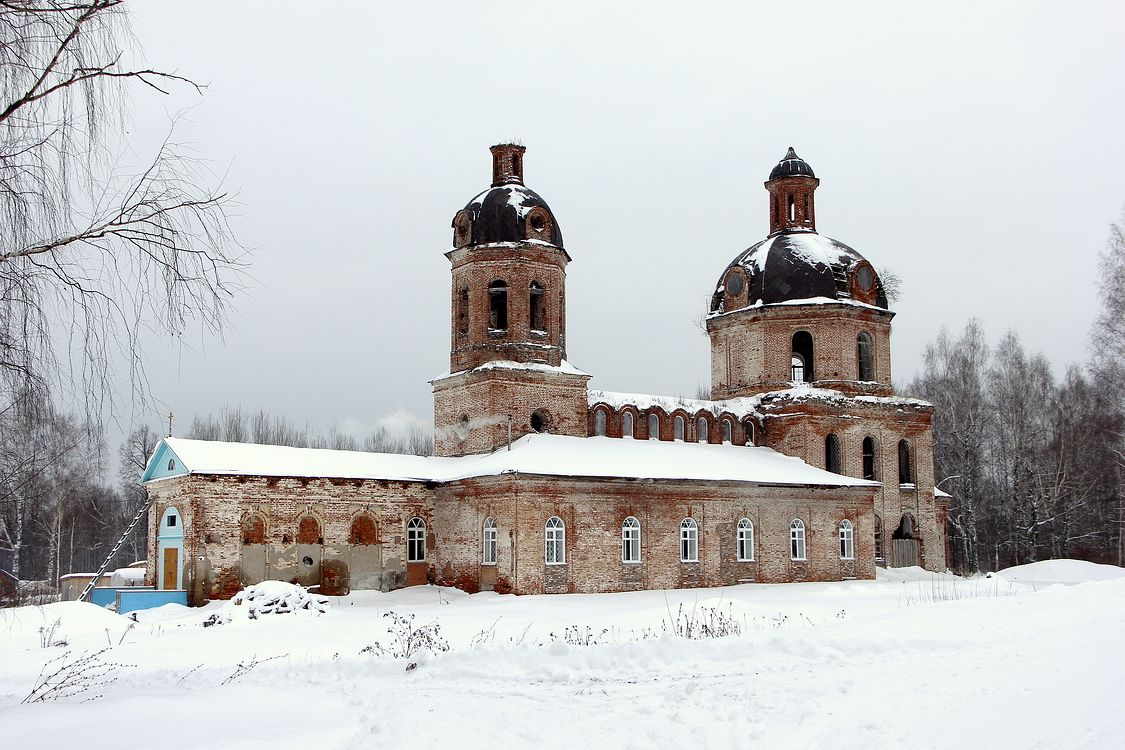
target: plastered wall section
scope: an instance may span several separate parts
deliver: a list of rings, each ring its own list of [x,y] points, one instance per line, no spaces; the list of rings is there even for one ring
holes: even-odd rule
[[[344,591],[352,589],[392,589],[406,584],[406,523],[416,515],[426,521],[427,547],[433,548],[440,533],[432,519],[433,489],[420,482],[191,475],[148,483],[147,488],[155,500],[149,515],[149,565],[145,575],[150,584],[156,580],[156,523],[167,508],[174,506],[181,512],[184,528],[184,580],[192,604],[231,596],[245,584],[265,579],[296,580],[305,585],[321,584],[327,577],[332,587]],[[375,526],[375,544],[352,544],[353,522],[360,515],[370,516]],[[243,523],[251,513],[264,520],[265,534],[260,544],[243,544]],[[302,517],[313,516],[319,524],[320,537],[299,543],[298,534]],[[305,557],[313,559],[315,566],[301,565]],[[426,569],[432,565],[432,557],[427,554]]]

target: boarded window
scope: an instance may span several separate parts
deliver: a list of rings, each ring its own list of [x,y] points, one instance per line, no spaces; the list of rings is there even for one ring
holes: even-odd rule
[[[243,544],[249,545],[265,543],[265,523],[261,516],[255,515],[250,515],[242,520],[242,534]]]
[[[374,520],[368,516],[358,516],[353,522],[351,527],[350,542],[354,545],[372,545],[376,543],[376,528]]]
[[[874,358],[873,343],[869,334],[865,333],[860,333],[857,338],[857,348],[858,380],[863,381],[872,381],[875,379],[874,370]]]
[[[321,539],[320,525],[316,518],[309,516],[305,516],[300,519],[297,536],[296,540],[298,544],[319,544]]]
[[[829,434],[825,439],[825,466],[826,470],[834,473],[841,473],[840,456],[840,449],[839,438],[834,434]]]

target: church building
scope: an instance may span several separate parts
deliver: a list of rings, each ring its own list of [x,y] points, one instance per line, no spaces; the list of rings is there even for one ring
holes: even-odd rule
[[[769,235],[736,255],[718,276],[706,323],[711,345],[711,401],[591,390],[588,375],[566,359],[566,269],[571,260],[556,217],[543,199],[524,184],[524,146],[503,144],[492,147],[492,180],[452,220],[450,370],[433,380],[435,455],[425,457],[166,438],[158,446],[143,475],[150,496],[148,582],[160,589],[187,589],[192,604],[231,596],[243,586],[267,579],[295,581],[329,594],[434,583],[475,591],[566,593],[873,578],[877,564],[945,570],[946,498],[934,486],[930,403],[895,396],[891,383],[891,312],[879,274],[859,252],[817,232],[814,195],[820,180],[791,147],[765,181]]]

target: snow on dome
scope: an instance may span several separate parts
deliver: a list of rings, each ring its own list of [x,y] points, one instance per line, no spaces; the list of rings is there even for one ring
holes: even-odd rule
[[[558,223],[546,202],[534,191],[519,183],[511,183],[491,187],[471,199],[464,209],[470,217],[470,245],[528,241],[526,217],[534,208],[543,208],[550,216],[550,244],[563,249],[563,239]]]
[[[852,301],[848,289],[848,274],[865,261],[864,257],[848,245],[815,232],[802,230],[782,232],[760,241],[738,255],[724,270],[717,283],[711,306],[711,312],[732,312],[724,306],[726,280],[732,269],[742,268],[748,280],[746,302],[737,309],[758,304],[776,304],[812,298],[824,298],[837,301]],[[888,303],[881,281],[876,278],[877,289],[876,298],[877,308],[888,309]]]

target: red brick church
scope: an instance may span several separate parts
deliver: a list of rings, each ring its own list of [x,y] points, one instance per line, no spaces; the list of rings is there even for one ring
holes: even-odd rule
[[[524,146],[505,144],[492,147],[492,184],[456,213],[452,222],[450,371],[433,380],[435,456],[423,457],[174,439],[161,441],[143,476],[152,498],[148,578],[159,588],[187,589],[192,603],[229,596],[242,586],[265,579],[293,580],[332,593],[433,583],[517,593],[591,592],[874,577],[875,565],[921,565],[934,571],[945,569],[945,502],[933,484],[931,404],[893,395],[889,339],[893,315],[877,271],[858,251],[815,230],[815,172],[790,149],[767,179],[769,235],[735,256],[719,275],[706,323],[711,343],[712,401],[589,390],[589,376],[566,360],[566,266],[571,261],[556,217],[542,198],[524,184]]]

